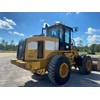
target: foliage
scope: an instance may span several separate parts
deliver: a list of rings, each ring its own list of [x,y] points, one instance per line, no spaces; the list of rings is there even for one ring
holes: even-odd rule
[[[17,49],[17,45],[14,44],[14,39],[13,41],[12,39],[10,43],[6,42],[8,41],[2,40],[0,44],[0,52],[1,50],[4,51],[16,51]],[[80,41],[80,42],[77,47],[78,47],[78,48],[80,52],[87,52],[91,50],[92,50],[96,52],[100,52],[100,44],[93,44],[89,46],[88,45],[84,46],[82,45],[82,41]]]
[[[95,52],[100,52],[100,44],[93,44],[89,46],[78,46],[80,52],[87,52],[91,50],[93,50]]]
[[[17,49],[17,45],[14,44],[14,40],[11,40],[10,45],[7,41],[3,40],[2,40],[0,44],[0,50],[3,51],[16,51]]]

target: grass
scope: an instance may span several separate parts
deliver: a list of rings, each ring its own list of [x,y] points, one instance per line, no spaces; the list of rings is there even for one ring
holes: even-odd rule
[[[18,51],[0,51],[0,53],[16,53]]]
[[[79,54],[87,54],[87,52],[79,52]]]
[[[87,54],[87,52],[79,52],[79,54]],[[100,55],[100,52],[96,52],[96,55]]]
[[[100,55],[100,52],[96,52],[96,55]]]

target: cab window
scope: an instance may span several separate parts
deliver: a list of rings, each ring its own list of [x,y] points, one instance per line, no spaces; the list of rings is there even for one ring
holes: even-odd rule
[[[48,29],[47,32],[48,36],[55,37],[53,38],[58,38],[59,36],[59,27],[52,27]]]
[[[70,43],[70,31],[67,27],[65,30],[65,43],[69,43],[68,44]]]
[[[65,49],[70,50],[71,44],[71,29],[66,27],[65,30]]]

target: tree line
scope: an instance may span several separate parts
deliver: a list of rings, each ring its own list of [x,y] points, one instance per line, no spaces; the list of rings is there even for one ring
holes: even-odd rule
[[[79,50],[79,51],[83,52],[87,52],[91,50],[95,52],[100,52],[100,44],[92,44],[89,46],[78,46]]]
[[[0,44],[0,51],[16,51],[17,49],[17,45],[15,45],[14,40],[10,40],[12,41],[10,43],[6,42],[8,41],[2,40]]]
[[[100,52],[100,43],[98,44],[91,44],[90,46],[86,45],[84,47],[83,42],[81,39],[78,44],[77,45],[78,49],[79,47],[79,51],[84,52],[89,52],[91,50],[95,52]]]
[[[10,40],[12,41],[10,43],[6,42],[8,41],[2,40],[0,44],[0,50],[7,51],[16,51],[17,50],[17,46],[19,45],[15,45],[14,40]],[[83,46],[83,44],[84,43],[80,42],[77,47],[78,47],[79,51],[82,52],[87,52],[91,50],[92,50],[96,52],[100,52],[100,44],[93,44],[89,46],[87,45],[88,46]]]

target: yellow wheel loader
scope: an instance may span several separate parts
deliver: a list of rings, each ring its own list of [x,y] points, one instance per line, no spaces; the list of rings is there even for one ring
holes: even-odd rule
[[[59,22],[52,25],[51,26],[45,25],[45,28],[42,28],[42,34],[31,37],[24,40],[20,40],[18,46],[17,55],[17,59],[13,60],[11,60],[11,63],[16,65],[20,67],[28,70],[35,74],[40,75],[48,74],[48,77],[51,82],[55,84],[61,85],[66,83],[69,79],[71,74],[71,67],[74,66],[75,68],[79,68],[80,73],[84,74],[88,74],[91,72],[92,62],[91,57],[89,56],[83,55],[79,55],[78,51],[79,51],[77,47],[74,45],[74,41],[72,41],[71,36],[71,35],[73,31],[77,31],[77,28],[72,28],[64,24]],[[45,35],[44,33],[45,31]]]

